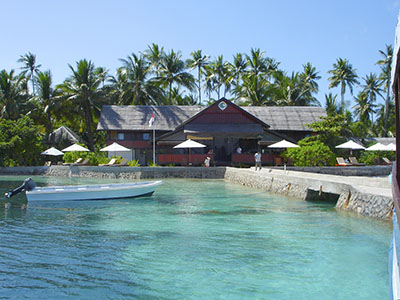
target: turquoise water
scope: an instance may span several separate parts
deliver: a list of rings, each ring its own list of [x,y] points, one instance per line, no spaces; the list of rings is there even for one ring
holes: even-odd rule
[[[391,236],[391,223],[374,220],[336,211],[331,204],[312,203],[278,196],[218,180],[177,180],[168,180],[150,197],[110,201],[43,203],[30,203],[26,207],[24,195],[19,195],[9,203],[0,200],[0,299],[250,299],[388,299],[387,259]],[[33,177],[38,185],[91,183],[97,180]],[[0,194],[20,184],[25,177],[0,177]]]

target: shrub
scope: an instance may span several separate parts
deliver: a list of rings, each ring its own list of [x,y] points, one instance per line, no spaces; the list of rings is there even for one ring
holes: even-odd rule
[[[298,143],[301,148],[289,148],[284,155],[286,159],[292,159],[295,166],[317,166],[334,165],[335,161],[335,155],[330,149],[330,148],[321,142],[317,141],[303,141],[303,140]]]
[[[395,157],[394,151],[364,151],[360,156],[360,157],[359,161],[367,164],[368,165],[372,165],[377,164],[380,159],[384,157],[386,157],[390,159],[390,160],[394,160],[394,155]]]

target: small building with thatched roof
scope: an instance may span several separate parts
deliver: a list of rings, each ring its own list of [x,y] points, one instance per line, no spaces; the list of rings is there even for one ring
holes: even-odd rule
[[[192,150],[191,163],[200,165],[207,156],[211,156],[213,163],[221,165],[254,163],[253,153],[259,150],[263,150],[263,163],[273,164],[276,153],[267,146],[282,139],[286,139],[295,142],[310,134],[312,130],[306,125],[320,120],[320,118],[326,116],[325,110],[320,107],[296,107],[238,106],[230,101],[223,98],[208,107],[200,106],[103,106],[97,130],[107,130],[107,143],[117,142],[126,147],[132,149],[132,157],[139,160],[140,165],[152,160],[153,138],[153,133],[156,141],[157,164],[188,164],[185,150],[172,148],[186,139],[192,139],[204,144],[205,148]],[[242,149],[241,154],[236,151],[238,147]],[[149,122],[153,115],[155,122]]]

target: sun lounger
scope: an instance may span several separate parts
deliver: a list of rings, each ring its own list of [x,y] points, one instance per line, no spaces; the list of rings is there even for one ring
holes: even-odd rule
[[[99,164],[99,166],[110,166],[115,165],[115,164],[117,160],[116,158],[112,158],[109,162],[110,163],[104,164]]]
[[[81,163],[83,159],[84,158],[79,158],[73,163],[63,163],[63,165],[69,166],[74,164]]]
[[[44,164],[44,166],[51,166],[51,161],[46,161]]]
[[[88,165],[90,161],[90,160],[89,158],[85,158],[85,159],[84,161],[80,163],[75,163],[71,165],[75,166],[81,166]]]
[[[340,166],[352,166],[352,164],[345,161],[343,157],[337,157],[336,160],[337,160],[337,164],[335,165]]]
[[[392,163],[387,157],[383,157],[382,159],[383,163],[387,165],[391,165]]]
[[[113,166],[128,166],[128,161],[125,159],[123,159],[120,163],[116,164],[111,165]]]
[[[349,157],[349,160],[352,165],[357,166],[364,166],[367,164],[363,163],[360,163],[358,162],[356,157]]]

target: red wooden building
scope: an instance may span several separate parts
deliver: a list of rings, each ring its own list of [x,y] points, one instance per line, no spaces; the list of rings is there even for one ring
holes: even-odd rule
[[[154,133],[156,142],[156,160],[158,165],[185,165],[189,164],[201,165],[207,156],[211,157],[213,165],[228,165],[253,164],[255,151],[262,151],[262,158],[263,164],[275,164],[280,151],[267,148],[269,144],[285,139],[295,142],[312,132],[306,125],[319,120],[326,113],[322,107],[241,107],[223,98],[208,107],[200,106],[103,106],[97,130],[107,130],[107,144],[115,141],[124,146],[132,149],[131,153],[120,153],[128,159],[137,159],[142,166],[152,160],[153,138]],[[185,149],[176,149],[172,147],[188,139],[192,139],[207,146],[203,148]],[[150,127],[149,120],[154,113],[155,119],[154,123]],[[236,152],[240,146],[241,153]]]

